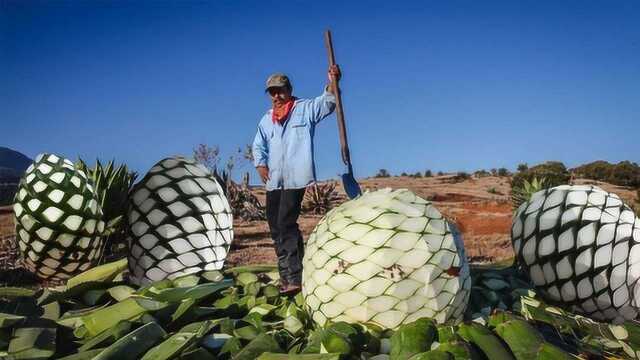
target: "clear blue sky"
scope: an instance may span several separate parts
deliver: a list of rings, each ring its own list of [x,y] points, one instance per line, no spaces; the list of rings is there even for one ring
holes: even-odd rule
[[[218,144],[226,155],[252,141],[259,118],[270,105],[262,90],[266,76],[278,70],[290,74],[296,96],[307,97],[319,95],[325,82],[327,61],[322,35],[327,26],[333,30],[337,59],[343,70],[344,103],[356,176],[370,176],[381,167],[396,172],[471,170],[504,166],[513,170],[518,162],[534,163],[555,158],[571,166],[598,159],[640,161],[640,1],[418,1],[414,2],[298,1],[53,1],[0,0],[0,143],[32,157],[47,150],[72,158],[114,158],[143,173],[155,162],[170,154],[190,154],[197,143]],[[316,143],[319,178],[333,177],[341,171],[335,116],[331,116],[318,128]]]

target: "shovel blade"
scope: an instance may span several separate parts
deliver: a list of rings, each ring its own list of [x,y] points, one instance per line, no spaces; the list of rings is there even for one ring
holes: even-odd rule
[[[344,190],[349,198],[352,199],[360,195],[361,195],[361,190],[359,185],[356,181],[354,177],[352,172],[348,172],[341,175]]]

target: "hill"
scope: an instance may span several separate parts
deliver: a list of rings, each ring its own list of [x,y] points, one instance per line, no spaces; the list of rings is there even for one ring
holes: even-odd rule
[[[4,147],[0,147],[0,206],[10,204],[17,188],[17,185],[21,177],[24,172],[32,162],[30,158],[20,152]]]
[[[18,173],[19,177],[23,171],[24,172],[31,163],[32,159],[21,153],[17,151],[4,147],[0,147],[0,168],[5,168],[14,170]]]

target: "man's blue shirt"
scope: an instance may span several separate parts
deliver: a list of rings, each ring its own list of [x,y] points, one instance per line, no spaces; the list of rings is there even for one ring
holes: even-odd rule
[[[282,124],[272,122],[272,110],[268,111],[260,120],[252,148],[255,166],[268,166],[270,178],[266,185],[266,191],[281,189],[296,189],[303,188],[315,180],[314,146],[313,141],[316,125],[323,119],[332,113],[335,107],[335,98],[333,94],[325,90],[323,94],[313,99],[297,99],[289,116]]]

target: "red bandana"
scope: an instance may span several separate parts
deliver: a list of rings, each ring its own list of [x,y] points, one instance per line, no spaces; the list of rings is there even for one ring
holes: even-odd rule
[[[287,118],[289,114],[293,108],[294,104],[296,98],[292,97],[288,101],[283,104],[279,105],[280,106],[273,105],[272,118],[274,125],[276,122],[282,125]]]

